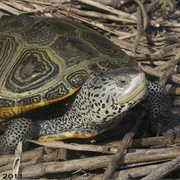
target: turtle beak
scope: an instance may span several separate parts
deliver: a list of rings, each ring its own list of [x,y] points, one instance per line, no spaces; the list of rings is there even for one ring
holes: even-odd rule
[[[132,100],[136,100],[137,101],[145,96],[147,92],[147,80],[145,76],[144,72],[143,72],[138,68],[134,67],[129,69],[128,76],[129,76],[131,80],[129,82],[128,86],[126,86],[126,87],[121,94],[116,103],[119,104],[123,104],[128,102]]]

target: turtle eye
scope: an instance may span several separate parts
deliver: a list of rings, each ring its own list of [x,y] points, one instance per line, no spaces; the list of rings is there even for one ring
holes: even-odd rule
[[[121,84],[125,84],[126,82],[126,80],[122,78],[120,81],[121,81]]]
[[[123,86],[127,84],[128,82],[128,77],[118,77],[116,80],[116,84],[119,86]]]

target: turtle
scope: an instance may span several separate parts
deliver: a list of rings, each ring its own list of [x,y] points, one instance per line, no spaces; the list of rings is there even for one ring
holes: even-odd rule
[[[146,106],[151,118],[153,127],[162,134],[174,134],[179,135],[179,116],[172,114],[170,106],[169,98],[166,91],[161,86],[156,83],[148,82],[144,72],[138,68],[136,60],[130,57],[116,45],[102,35],[80,23],[65,19],[31,16],[24,14],[16,16],[3,16],[0,20],[0,127],[4,132],[0,137],[0,155],[13,153],[19,141],[23,141],[26,150],[26,139],[38,139],[39,141],[60,140],[71,138],[91,138],[104,131],[115,126],[121,122],[125,113],[131,108],[145,99],[148,102]],[[162,121],[157,121],[160,116]]]

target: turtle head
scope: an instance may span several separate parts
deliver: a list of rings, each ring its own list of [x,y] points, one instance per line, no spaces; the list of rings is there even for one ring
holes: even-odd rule
[[[86,97],[88,102],[88,106],[90,110],[90,116],[91,122],[98,124],[110,124],[118,118],[123,115],[125,111],[134,106],[143,99],[148,90],[146,85],[147,81],[145,75],[139,68],[135,67],[130,67],[128,68],[110,69],[104,70],[100,70],[93,73],[82,87],[81,91]]]

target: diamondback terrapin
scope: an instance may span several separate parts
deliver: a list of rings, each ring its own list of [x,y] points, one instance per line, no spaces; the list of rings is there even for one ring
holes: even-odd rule
[[[2,17],[0,22],[0,113],[1,129],[5,128],[5,132],[0,138],[0,154],[6,154],[13,153],[15,148],[20,140],[33,139],[39,139],[40,141],[53,140],[59,140],[69,138],[88,138],[96,135],[117,124],[123,115],[125,111],[134,106],[143,99],[147,91],[147,82],[144,73],[136,67],[136,62],[124,53],[120,48],[98,33],[80,24],[66,20],[50,18],[30,17],[25,15],[21,15],[16,17]],[[151,102],[152,119],[158,119],[160,113],[166,119],[155,127],[159,127],[163,126],[161,133],[170,131],[177,133],[179,124],[179,117],[171,114],[168,100],[163,99],[168,95],[160,86],[149,83],[148,88],[151,89],[147,97],[152,100]],[[173,117],[170,122],[168,117]],[[164,126],[168,121],[168,126]],[[161,90],[159,95],[158,90]],[[159,111],[159,105],[161,113]]]

